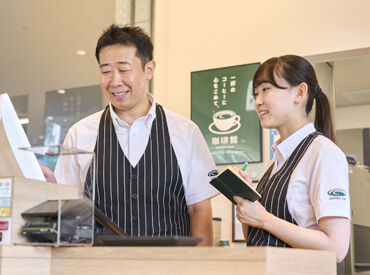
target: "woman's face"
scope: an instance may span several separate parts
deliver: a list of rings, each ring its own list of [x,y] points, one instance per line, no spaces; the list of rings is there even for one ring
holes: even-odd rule
[[[287,87],[284,89],[278,88],[267,82],[263,82],[254,90],[255,104],[255,108],[262,127],[269,129],[274,128],[278,130],[281,135],[291,128],[295,122],[298,109],[296,107],[295,101],[296,87],[292,87],[282,78],[275,74],[275,82],[281,87]]]

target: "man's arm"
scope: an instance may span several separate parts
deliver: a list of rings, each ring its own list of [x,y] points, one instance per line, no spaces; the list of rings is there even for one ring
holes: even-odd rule
[[[57,183],[57,181],[54,175],[54,172],[50,169],[48,167],[40,165],[42,171],[44,175],[47,182],[56,183]]]
[[[200,237],[204,239],[197,246],[212,246],[213,242],[212,216],[212,211],[211,202],[210,198],[202,201],[188,206],[188,210],[190,218],[190,230],[191,236],[196,237]]]

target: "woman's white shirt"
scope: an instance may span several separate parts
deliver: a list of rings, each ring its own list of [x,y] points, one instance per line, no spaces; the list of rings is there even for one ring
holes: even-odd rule
[[[350,218],[350,204],[349,191],[348,168],[346,157],[339,147],[330,140],[322,135],[318,135],[313,141],[294,170],[291,176],[287,192],[287,203],[289,211],[299,226],[314,229],[318,229],[318,222],[320,218],[331,216]],[[282,167],[299,143],[309,134],[316,131],[313,124],[309,123],[297,131],[282,142],[278,141],[271,146],[274,153],[274,167],[271,176]]]

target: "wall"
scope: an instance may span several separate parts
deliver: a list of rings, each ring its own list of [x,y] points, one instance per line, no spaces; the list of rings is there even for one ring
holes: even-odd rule
[[[233,0],[229,1],[215,0],[161,0],[154,3],[153,32],[157,70],[153,84],[153,92],[159,102],[169,109],[173,110],[185,116],[190,118],[190,75],[191,71],[263,61],[272,56],[277,56],[290,53],[306,56],[322,55],[325,60],[325,54],[330,53],[370,47],[370,18],[367,13],[370,8],[370,2],[366,0],[361,0],[350,2],[343,0],[332,0],[322,1],[318,0],[306,1],[287,0],[273,1],[262,0],[258,1]],[[224,237],[231,240],[231,205],[218,198],[214,205],[214,216],[222,216],[226,222],[222,229]],[[266,137],[264,148],[267,148]]]
[[[369,128],[370,126],[370,105],[358,105],[360,106],[338,107],[336,109],[336,129],[339,130],[348,129],[365,128]]]
[[[346,155],[350,155],[354,156],[359,163],[363,164],[364,162],[364,153],[362,143],[363,145],[363,133],[362,129],[349,129],[347,130],[339,130],[336,132],[337,144]]]
[[[334,101],[335,101],[334,97],[333,84],[333,72],[332,65],[329,64],[331,63],[325,62],[323,63],[317,63],[313,64],[317,77],[318,81],[319,84],[322,89],[323,93],[325,93],[328,98],[331,105],[332,106],[334,106]],[[311,112],[312,115],[315,112]]]
[[[155,56],[159,67],[163,58],[168,60],[163,71],[157,72],[154,85],[155,94],[165,99],[166,106],[186,116],[190,116],[190,71],[262,61],[272,56],[293,53],[305,56],[368,47],[370,43],[370,19],[367,12],[370,7],[370,2],[363,0],[349,6],[347,1],[328,0],[323,2],[318,0],[310,1],[281,0],[277,1],[235,1],[207,0],[171,1],[155,1],[154,12],[153,32],[156,51]],[[166,48],[165,52],[159,52],[161,47]],[[350,7],[352,12],[347,12]]]

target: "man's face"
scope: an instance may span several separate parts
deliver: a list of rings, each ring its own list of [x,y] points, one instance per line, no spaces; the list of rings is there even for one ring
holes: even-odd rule
[[[106,97],[112,104],[118,116],[119,114],[125,112],[135,112],[148,103],[148,100],[146,96],[146,82],[152,78],[153,72],[156,64],[152,61],[147,62],[143,71],[141,60],[136,55],[136,49],[135,47],[116,44],[118,45],[107,46],[101,49],[99,54],[100,62],[100,84],[103,92]]]

